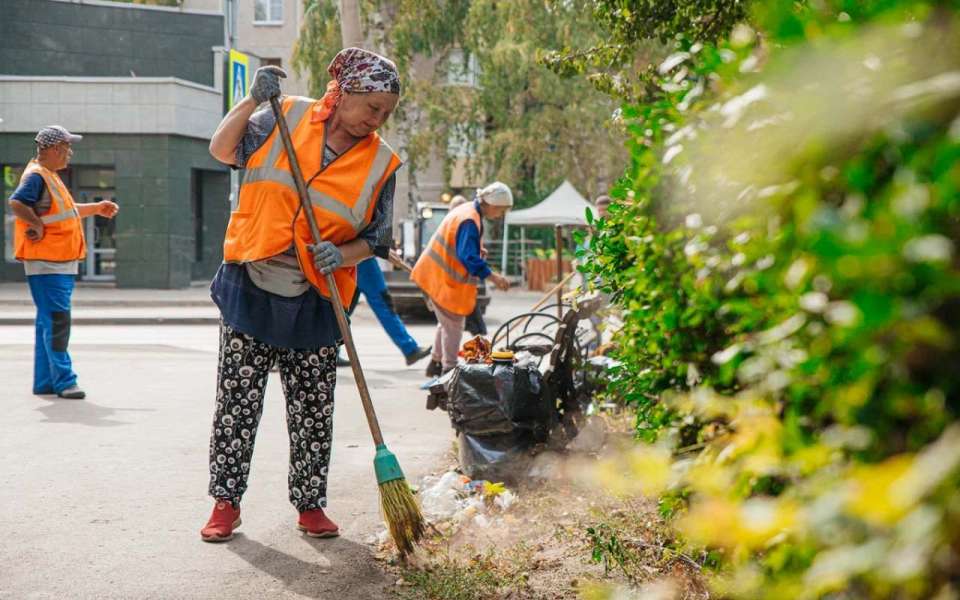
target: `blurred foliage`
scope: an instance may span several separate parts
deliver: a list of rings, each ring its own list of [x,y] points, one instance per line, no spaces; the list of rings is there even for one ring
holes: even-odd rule
[[[308,75],[310,91],[312,95],[319,98],[324,92],[330,77],[326,70],[331,60],[342,47],[342,40],[337,0],[304,0],[304,14],[300,33],[294,45],[292,56],[292,65],[297,72]]]
[[[448,180],[458,160],[474,183],[497,179],[511,184],[520,207],[534,205],[566,178],[588,197],[599,194],[619,175],[627,159],[622,143],[622,131],[609,122],[618,102],[542,65],[537,58],[546,52],[600,43],[600,31],[582,2],[527,0],[508,2],[489,0],[441,0],[433,3],[410,0],[368,0],[360,4],[371,50],[382,52],[398,63],[404,83],[403,97],[392,124],[403,143],[402,154],[412,171],[426,167],[433,158],[441,160]],[[341,46],[335,0],[306,0],[308,8],[295,54],[294,67],[308,75],[312,94],[321,94],[327,82],[326,66]]]
[[[678,37],[701,42],[712,42],[727,36],[736,24],[742,22],[752,1],[708,0],[603,0],[588,3],[592,18],[606,33],[601,43],[591,46],[574,46],[542,53],[541,62],[555,72],[567,76],[578,74],[585,75],[597,90],[621,99],[637,102],[657,95],[660,90],[657,77],[657,67]]]
[[[615,493],[660,495],[662,512],[674,517],[686,545],[710,550],[723,559],[713,579],[718,597],[752,598],[955,597],[960,568],[960,379],[954,372],[960,358],[960,259],[956,253],[960,219],[960,2],[822,0],[818,2],[756,2],[749,17],[715,40],[670,18],[641,32],[667,42],[642,94],[630,95],[621,116],[629,135],[630,167],[610,194],[616,200],[580,255],[582,267],[624,310],[612,390],[638,410],[637,434],[644,441],[634,453],[603,463],[594,475]],[[599,0],[610,14],[625,3]],[[613,26],[610,39],[624,35]]]

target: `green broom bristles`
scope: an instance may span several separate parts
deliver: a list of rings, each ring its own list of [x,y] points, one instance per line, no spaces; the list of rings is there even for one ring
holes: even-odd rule
[[[419,507],[410,488],[405,479],[397,479],[379,484],[383,516],[388,526],[392,538],[400,554],[404,556],[413,552],[415,544],[423,537],[425,530],[425,523]]]

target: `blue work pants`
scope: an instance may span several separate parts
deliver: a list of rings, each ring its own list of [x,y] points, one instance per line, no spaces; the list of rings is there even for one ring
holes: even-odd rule
[[[376,259],[372,258],[360,262],[357,266],[357,284],[380,323],[393,342],[405,356],[415,352],[418,347],[416,340],[409,334],[405,326],[394,310],[387,290],[386,283],[383,273]]]
[[[64,274],[27,275],[28,284],[37,312],[35,326],[35,356],[33,390],[33,394],[45,394],[58,393],[76,384],[77,376],[73,370],[70,356],[67,350],[70,336],[70,322],[71,298],[74,287],[75,276]]]

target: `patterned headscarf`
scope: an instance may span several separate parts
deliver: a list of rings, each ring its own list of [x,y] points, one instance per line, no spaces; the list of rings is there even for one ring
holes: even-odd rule
[[[400,79],[396,65],[385,57],[360,48],[352,47],[341,50],[333,59],[327,69],[333,79],[328,83],[326,92],[317,104],[311,118],[313,122],[326,120],[332,113],[343,92],[354,93],[386,92],[396,94],[400,94]]]

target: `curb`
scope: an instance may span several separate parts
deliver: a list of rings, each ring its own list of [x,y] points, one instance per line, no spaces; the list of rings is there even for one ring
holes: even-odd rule
[[[155,300],[96,300],[74,299],[71,303],[71,307],[94,308],[133,308],[137,307],[152,308],[175,308],[179,307],[190,308],[196,307],[207,308],[213,308],[217,306],[210,300],[177,300],[173,301]],[[26,307],[33,308],[35,303],[30,299],[0,299],[0,307]]]
[[[202,325],[219,324],[219,317],[75,317],[71,319],[72,326],[97,325]],[[0,317],[0,326],[34,326],[34,317],[10,317],[6,318]]]

